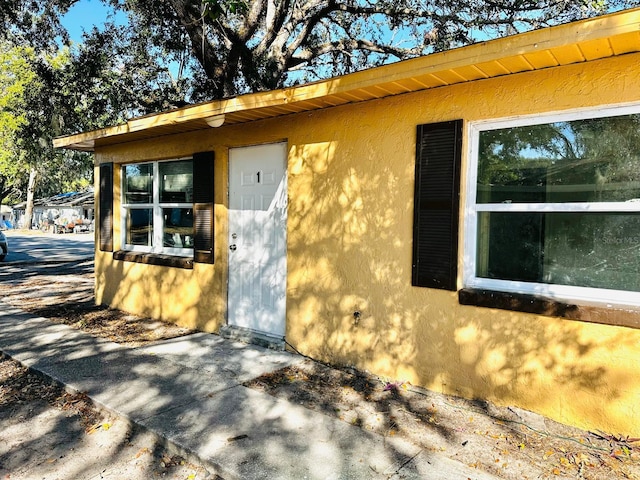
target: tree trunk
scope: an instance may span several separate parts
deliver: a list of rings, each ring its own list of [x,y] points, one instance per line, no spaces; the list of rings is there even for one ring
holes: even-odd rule
[[[9,184],[9,182],[6,177],[0,174],[0,206],[4,200],[11,192],[12,188]]]
[[[29,178],[27,192],[27,196],[23,228],[28,230],[31,229],[32,222],[33,218],[34,200],[34,194],[36,186],[37,176],[37,172],[34,167],[30,169]]]

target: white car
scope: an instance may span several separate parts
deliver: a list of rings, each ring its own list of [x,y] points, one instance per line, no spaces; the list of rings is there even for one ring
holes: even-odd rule
[[[6,237],[2,231],[0,231],[0,261],[3,261],[8,253],[8,241]]]

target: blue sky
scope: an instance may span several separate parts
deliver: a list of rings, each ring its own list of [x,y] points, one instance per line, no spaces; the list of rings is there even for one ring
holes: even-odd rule
[[[83,31],[90,31],[94,25],[101,26],[108,18],[114,20],[118,23],[125,23],[127,19],[125,14],[120,12],[114,18],[114,12],[113,8],[98,0],[80,0],[70,8],[68,12],[62,19],[62,23],[67,29],[72,40],[76,42],[81,42]]]

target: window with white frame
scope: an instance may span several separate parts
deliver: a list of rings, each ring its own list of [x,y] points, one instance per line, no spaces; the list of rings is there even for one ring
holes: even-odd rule
[[[533,118],[476,123],[470,126],[470,152],[465,249],[465,286],[492,290],[541,295],[563,300],[632,305],[640,305],[640,107],[625,107]]]
[[[122,199],[123,244],[125,249],[135,251],[183,256],[192,256],[194,251],[193,160],[182,160],[129,164],[122,167],[123,188]]]

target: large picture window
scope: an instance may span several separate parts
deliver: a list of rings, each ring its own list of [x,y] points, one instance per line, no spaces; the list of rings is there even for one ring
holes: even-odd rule
[[[122,169],[123,187],[122,191],[123,225],[123,243],[127,250],[185,256],[193,256],[194,243],[193,160],[177,160],[175,161],[155,162],[124,165]]]
[[[579,300],[640,306],[640,107],[553,116],[544,120],[532,118],[471,125],[470,180],[467,193],[467,219],[465,286],[521,293],[540,294],[563,300]]]

